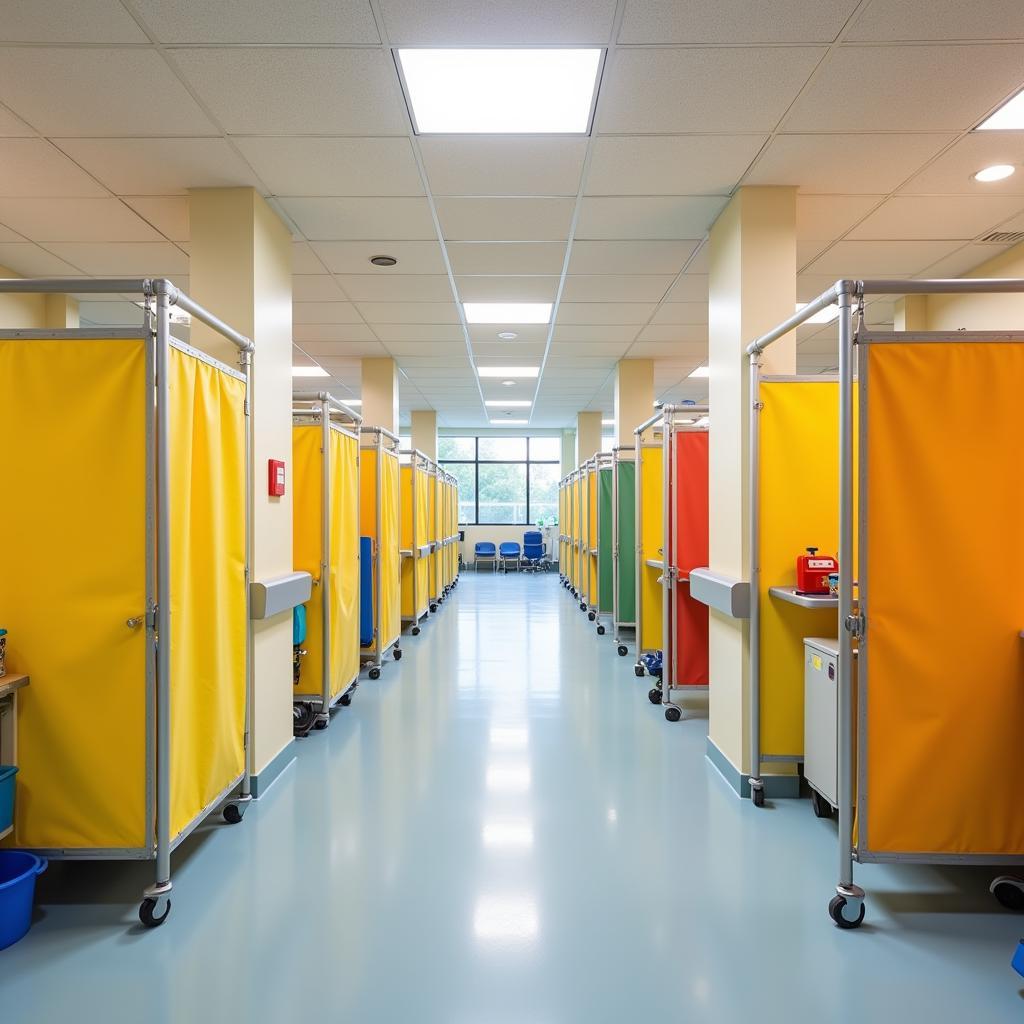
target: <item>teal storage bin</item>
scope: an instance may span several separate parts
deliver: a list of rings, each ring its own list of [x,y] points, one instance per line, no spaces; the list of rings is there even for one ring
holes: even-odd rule
[[[0,833],[5,832],[13,823],[14,800],[15,794],[15,777],[18,771],[17,766],[6,766],[0,765]]]

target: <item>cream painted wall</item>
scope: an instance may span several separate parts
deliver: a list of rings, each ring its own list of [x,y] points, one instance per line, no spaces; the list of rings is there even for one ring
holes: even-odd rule
[[[739,579],[750,579],[747,496],[749,408],[748,359],[744,349],[751,340],[792,314],[796,299],[796,192],[795,188],[741,188],[714,224],[710,234],[709,323],[709,403],[714,421],[709,437],[710,566],[715,571]],[[709,632],[710,660],[709,738],[741,772],[749,772],[747,745],[749,715],[748,624],[711,611]],[[773,345],[764,358],[765,372],[790,373],[795,372],[795,337],[791,335]]]
[[[654,362],[648,359],[628,359],[619,361],[616,368],[614,399],[616,445],[630,448],[635,442],[634,429],[654,413]]]
[[[962,329],[985,330],[1020,330],[1024,325],[1024,294],[980,294],[909,296],[904,301],[909,303],[915,299],[923,300],[925,324],[912,324],[910,329],[924,329],[942,331],[954,331]],[[1019,244],[983,264],[964,276],[971,278],[1024,278],[1024,244]]]
[[[397,435],[399,431],[399,389],[397,364],[393,358],[363,358],[361,364],[361,393],[362,403],[361,410],[365,424],[385,429]]]
[[[78,305],[77,300],[62,294],[51,294],[5,293],[0,295],[0,329],[43,328],[67,328],[79,326]],[[22,276],[0,265],[0,278],[18,278]]]
[[[435,462],[437,459],[437,413],[433,410],[414,410],[411,414],[411,443],[413,448],[421,451]]]
[[[265,485],[267,459],[291,460],[291,270],[291,233],[261,196],[249,188],[191,190],[190,292],[195,299],[235,328],[253,338],[255,345],[253,400],[255,509],[253,578],[267,578],[292,571],[292,495],[281,498],[268,497]],[[287,613],[255,623],[252,769],[259,773],[292,739],[291,616]],[[238,364],[235,347],[196,322],[191,331],[191,343],[232,365]]]
[[[602,450],[602,413],[586,411],[577,413],[576,448],[576,458],[575,462],[577,466],[593,457],[596,453]]]

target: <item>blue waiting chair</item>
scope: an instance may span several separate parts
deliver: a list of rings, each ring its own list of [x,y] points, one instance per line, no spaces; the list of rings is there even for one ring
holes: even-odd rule
[[[538,572],[545,571],[547,564],[547,549],[541,531],[526,531],[523,536],[523,557],[525,571]]]
[[[476,542],[474,550],[474,570],[479,571],[481,561],[492,566],[492,571],[496,571],[498,557],[496,548],[494,542]]]
[[[499,559],[500,567],[503,572],[507,573],[509,564],[514,562],[517,570],[519,569],[521,561],[521,550],[520,545],[516,542],[502,542],[499,547]]]

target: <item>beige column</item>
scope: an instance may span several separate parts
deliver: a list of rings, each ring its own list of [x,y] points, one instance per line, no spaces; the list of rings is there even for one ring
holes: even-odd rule
[[[588,412],[577,413],[576,450],[576,459],[577,465],[593,457],[602,448],[602,412]]]
[[[437,460],[438,439],[437,430],[437,413],[433,410],[414,410],[411,414],[411,439],[412,447],[421,451],[433,460]]]
[[[788,187],[742,187],[717,220],[710,233],[709,326],[709,399],[711,422],[709,441],[710,568],[736,579],[750,579],[748,533],[749,395],[747,343],[793,314],[796,300],[796,192]],[[749,718],[748,623],[710,611],[710,692],[709,751],[714,759],[723,756],[736,770],[748,775],[748,724]],[[795,369],[795,338],[793,334],[773,344],[764,354],[763,367],[765,373],[794,373]]]
[[[252,578],[265,579],[292,571],[292,498],[291,493],[276,498],[266,496],[267,462],[271,458],[291,463],[291,356],[292,250],[290,232],[264,199],[252,188],[195,189],[190,192],[190,295],[226,322],[253,339],[255,344],[252,410],[254,435],[253,476],[255,486]],[[292,741],[292,615],[287,612],[254,624],[254,678],[251,762],[253,773],[261,774]],[[234,346],[195,321],[190,334],[191,343],[234,367],[239,360]]]
[[[44,326],[57,329],[78,328],[80,324],[78,300],[63,294],[49,294],[44,296]]]
[[[634,429],[653,415],[654,387],[654,365],[651,359],[625,359],[618,362],[616,369],[614,400],[616,443],[620,446],[632,446],[635,440]]]
[[[919,330],[928,330],[928,304],[929,296],[921,294],[912,294],[898,299],[895,305],[894,314],[894,330],[898,331]]]
[[[79,324],[77,301],[65,294],[21,293],[5,293],[0,296],[0,329],[78,328]],[[0,278],[17,278],[23,276],[4,266],[0,266]]]
[[[576,433],[572,430],[564,430],[562,434],[561,443],[561,463],[560,468],[562,477],[566,476],[576,468]]]
[[[399,384],[397,363],[391,358],[363,358],[361,366],[361,390],[362,402],[361,411],[365,425],[383,428],[397,435],[399,431]]]

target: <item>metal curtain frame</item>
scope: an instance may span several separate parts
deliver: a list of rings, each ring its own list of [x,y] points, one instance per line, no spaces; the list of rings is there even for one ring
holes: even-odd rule
[[[619,503],[619,474],[622,463],[627,461],[635,465],[634,459],[625,459],[621,453],[633,453],[637,450],[631,446],[615,446],[612,450],[612,500],[613,534],[612,546],[613,558],[613,639],[616,645],[622,645],[622,629],[636,629],[636,621],[629,622],[620,618],[619,592],[621,577],[621,561]],[[634,470],[634,490],[635,486],[635,468]],[[636,605],[634,596],[634,615]],[[620,651],[623,655],[628,652]]]
[[[410,469],[411,535],[411,549],[401,551],[401,556],[410,558],[412,562],[413,610],[412,617],[403,617],[402,621],[412,626],[413,635],[419,635],[419,622],[426,617],[426,611],[421,615],[420,610],[417,565],[424,556],[417,527],[416,514],[416,500],[420,474],[425,471],[423,466],[428,457],[419,449],[407,449],[399,451],[399,457],[407,456]]]
[[[584,554],[584,562],[586,578],[586,612],[588,617],[593,614],[595,622],[599,612],[599,605],[595,593],[597,578],[597,558],[596,535],[597,525],[596,521],[597,489],[597,453],[583,464],[584,480],[582,499],[584,503],[586,519]],[[593,479],[595,514],[591,515],[591,504],[590,495],[591,479]]]
[[[145,890],[139,916],[149,927],[163,923],[170,911],[171,874],[170,859],[172,851],[241,783],[229,820],[240,821],[246,805],[251,801],[252,629],[249,588],[253,555],[252,421],[249,400],[252,390],[254,343],[189,297],[167,279],[132,278],[114,279],[0,279],[0,293],[53,294],[130,294],[144,297],[140,328],[134,332],[69,329],[46,331],[5,331],[0,336],[14,339],[53,338],[141,337],[147,341],[146,362],[147,386],[155,391],[155,406],[147,402],[146,441],[146,578],[147,692],[147,764],[147,818],[156,831],[152,842],[141,851],[95,851],[92,855],[107,859],[155,859],[155,882]],[[174,838],[170,833],[170,658],[172,630],[170,612],[170,490],[168,368],[172,343],[228,371],[220,362],[170,338],[170,306],[182,309],[236,346],[245,387],[245,516],[246,664],[243,751],[243,773]],[[91,855],[62,850],[47,851],[49,856],[67,858]]]
[[[366,654],[361,653],[361,663],[371,662],[371,678],[379,676],[385,652],[392,647],[400,651],[400,636],[385,648],[380,631],[383,609],[383,593],[380,585],[382,513],[381,501],[382,493],[383,461],[385,456],[400,459],[399,452],[400,438],[386,428],[364,425],[360,427],[361,447],[373,450],[376,458],[375,473],[375,535],[372,547],[372,574],[374,618],[374,637],[372,651]],[[372,441],[366,445],[361,444],[364,437],[369,437]]]
[[[596,560],[595,570],[596,576],[596,592],[594,605],[595,621],[598,635],[604,635],[607,630],[601,620],[602,613],[601,604],[601,532],[603,526],[601,508],[601,472],[613,472],[613,455],[609,452],[597,452],[592,460],[595,477],[596,536],[594,549]],[[614,522],[613,512],[613,522],[608,524],[610,529]]]
[[[322,617],[322,684],[318,717],[321,722],[329,721],[329,712],[332,705],[331,694],[330,583],[331,559],[330,521],[332,490],[330,455],[330,430],[336,429],[357,441],[357,466],[359,431],[363,418],[327,391],[293,392],[293,425],[300,420],[319,421],[321,428],[321,555],[319,584],[321,588],[320,612]],[[307,698],[307,694],[295,693],[292,699]],[[336,703],[341,700],[347,689],[340,691]]]
[[[662,414],[660,410],[634,430],[635,440],[634,448],[635,454],[634,498],[635,504],[635,613],[636,619],[634,644],[636,656],[635,671],[642,676],[644,668],[642,657],[646,652],[642,645],[643,599],[643,572],[646,567],[643,557],[643,539],[642,516],[643,509],[642,484],[642,452],[644,448],[663,448],[663,442],[647,441],[643,440],[645,434],[662,424]]]
[[[684,431],[704,432],[706,428],[678,421],[677,417],[703,417],[709,415],[709,406],[667,405],[662,407],[663,461],[663,549],[664,567],[661,579],[663,590],[663,620],[662,702],[669,720],[675,720],[676,712],[668,709],[678,707],[672,700],[672,694],[692,692],[707,693],[709,688],[704,685],[678,684],[678,653],[681,639],[678,633],[678,588],[683,585],[689,586],[689,577],[683,578],[676,563],[679,543],[678,518],[672,514],[677,500],[675,475],[673,471],[676,434]]]
[[[838,884],[829,907],[830,917],[843,928],[857,927],[864,918],[865,891],[854,882],[853,861],[902,859],[922,863],[921,854],[871,856],[868,850],[861,855],[854,840],[854,772],[863,769],[863,756],[854,763],[852,678],[854,639],[865,644],[867,624],[864,603],[854,612],[853,548],[855,507],[853,461],[853,393],[857,345],[914,340],[941,341],[965,341],[965,336],[956,332],[891,332],[881,335],[863,330],[864,296],[872,295],[1024,293],[1024,279],[930,279],[926,280],[841,279],[786,320],[747,346],[751,367],[751,381],[756,383],[760,356],[767,347],[831,304],[839,306],[839,551],[838,812]],[[866,657],[858,681],[858,711],[862,724],[857,743],[863,752],[867,742],[864,715],[868,682]],[[757,535],[751,530],[751,632],[755,627],[756,589],[753,576]],[[763,785],[758,764],[751,763],[751,797],[756,782],[762,793],[757,803],[763,802]],[[1013,332],[988,332],[984,340],[1019,340]],[[751,730],[756,724],[759,733],[759,710],[751,695]],[[868,592],[869,580],[862,574],[858,586],[862,599]],[[858,812],[866,815],[867,793],[859,793]],[[866,528],[863,492],[859,495],[861,526]],[[756,416],[751,416],[751,446],[757,439]],[[980,861],[976,858],[958,857],[955,862]],[[866,560],[862,549],[860,571],[866,570]],[[981,331],[966,336],[978,340]],[[1010,859],[1001,855],[999,863]],[[758,496],[751,490],[751,501]]]

